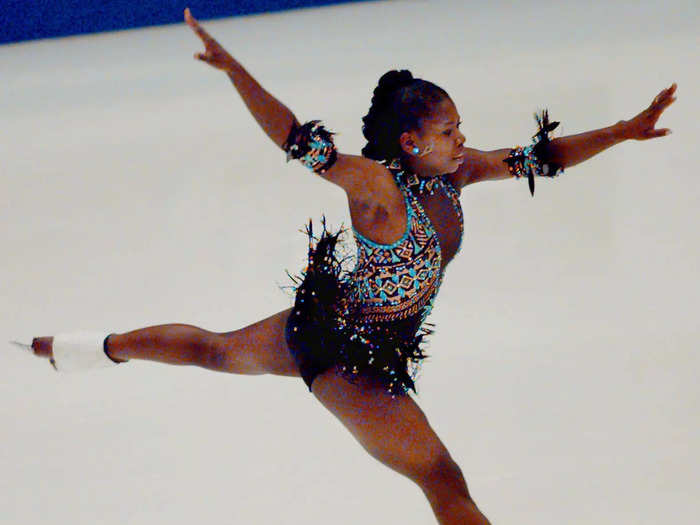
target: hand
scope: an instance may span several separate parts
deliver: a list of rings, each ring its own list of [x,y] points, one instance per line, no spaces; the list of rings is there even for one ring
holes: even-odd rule
[[[203,42],[205,47],[205,53],[196,53],[194,57],[218,69],[229,72],[233,70],[236,64],[232,56],[215,40],[201,27],[197,21],[191,14],[189,8],[185,8],[185,21]]]
[[[638,140],[645,140],[660,137],[670,134],[671,130],[666,128],[662,129],[655,129],[654,127],[660,116],[666,108],[677,99],[673,95],[678,87],[674,82],[669,88],[665,89],[658,94],[647,109],[644,110],[629,121],[624,122],[625,134],[626,138]]]

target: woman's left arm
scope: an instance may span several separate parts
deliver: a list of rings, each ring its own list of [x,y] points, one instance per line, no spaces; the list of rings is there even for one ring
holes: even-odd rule
[[[648,107],[630,120],[626,121],[622,120],[612,126],[584,133],[554,139],[548,145],[549,161],[565,168],[578,164],[612,146],[629,139],[644,140],[665,136],[671,133],[670,129],[655,129],[655,124],[665,109],[677,98],[673,96],[678,86],[674,83],[668,88],[660,92]]]
[[[610,147],[629,139],[644,140],[665,136],[671,133],[670,129],[655,129],[655,125],[663,111],[677,99],[673,96],[678,86],[674,83],[655,97],[650,106],[628,121],[622,120],[611,126],[579,134],[556,138],[547,143],[546,148],[547,162],[564,168],[571,167],[584,161]],[[459,186],[487,180],[499,180],[513,177],[505,161],[510,149],[502,149],[491,151],[483,151],[468,149],[464,163],[454,175]]]

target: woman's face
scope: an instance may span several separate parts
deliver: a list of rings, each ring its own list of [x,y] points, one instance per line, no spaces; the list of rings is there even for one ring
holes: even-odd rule
[[[423,125],[420,131],[403,133],[400,139],[402,148],[406,154],[409,167],[414,173],[423,176],[433,176],[455,172],[464,161],[464,147],[465,137],[460,130],[460,117],[454,104],[450,99],[446,97],[436,108],[432,115],[423,121]],[[413,153],[413,147],[418,147],[420,151],[417,155]],[[424,153],[427,147],[433,148],[428,154]]]

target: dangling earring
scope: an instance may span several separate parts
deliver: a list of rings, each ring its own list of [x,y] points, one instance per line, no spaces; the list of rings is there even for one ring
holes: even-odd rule
[[[420,153],[419,147],[415,147],[412,149],[412,153],[417,156],[422,157],[427,155],[433,151],[432,147],[433,146],[429,145],[424,149],[423,153]]]

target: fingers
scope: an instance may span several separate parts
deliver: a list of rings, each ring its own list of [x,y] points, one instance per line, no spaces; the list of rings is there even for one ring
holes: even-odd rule
[[[194,53],[194,58],[207,63],[211,65],[211,57],[204,53]]]
[[[658,98],[666,99],[671,97],[676,90],[677,88],[677,84],[673,83],[670,87],[665,89],[661,91],[657,97]]]
[[[673,132],[669,129],[666,128],[662,129],[657,129],[649,130],[646,134],[647,138],[656,138],[665,136],[670,134]]]
[[[674,82],[670,87],[663,90],[655,97],[650,107],[657,110],[663,110],[676,100],[676,97],[673,96],[677,88],[677,84]]]
[[[205,44],[212,41],[213,39],[199,24],[195,18],[191,14],[189,8],[185,8],[185,20],[187,24],[200,38]]]
[[[211,44],[215,42],[213,38],[201,27],[197,21],[191,14],[189,8],[186,8],[184,13],[186,22],[200,38],[203,42],[207,51],[206,53],[195,53],[194,58],[212,65],[211,57],[208,52],[210,48]]]

